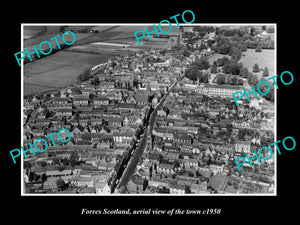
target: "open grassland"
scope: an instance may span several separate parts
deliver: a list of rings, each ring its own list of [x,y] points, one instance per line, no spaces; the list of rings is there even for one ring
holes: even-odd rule
[[[240,62],[242,62],[244,67],[248,68],[249,71],[252,72],[253,65],[256,63],[258,64],[261,71],[257,73],[255,73],[258,77],[259,80],[262,76],[262,72],[265,67],[267,67],[269,71],[269,77],[276,75],[275,72],[275,50],[271,49],[262,49],[262,52],[257,52],[256,53],[254,49],[249,49],[245,52],[243,52],[243,54],[240,60]]]

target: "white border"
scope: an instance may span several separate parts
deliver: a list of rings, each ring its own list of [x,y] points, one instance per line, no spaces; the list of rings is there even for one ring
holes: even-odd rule
[[[275,165],[274,166],[274,175],[275,179],[274,186],[274,193],[266,194],[261,193],[253,194],[157,194],[159,193],[151,194],[107,194],[103,195],[95,194],[34,194],[24,193],[25,189],[23,175],[23,157],[21,157],[21,196],[92,196],[90,197],[109,196],[113,197],[116,196],[150,196],[154,197],[161,196],[174,196],[178,197],[183,196],[187,197],[188,196],[192,197],[211,196],[211,197],[218,196],[277,196],[277,152],[273,151],[276,152],[274,161]],[[58,26],[62,25],[79,26],[143,26],[150,26],[154,24],[158,26],[158,23],[127,23],[125,24],[113,23],[56,23],[21,23],[21,50],[24,49],[24,42],[23,35],[24,37],[23,26]],[[274,48],[275,52],[274,63],[274,70],[277,75],[277,23],[197,23],[185,24],[179,23],[180,25],[189,26],[255,26],[270,25],[274,26]],[[21,66],[21,143],[23,147],[23,109],[24,103],[23,99],[24,95],[24,64],[22,59]],[[277,142],[277,89],[275,88],[275,99],[274,103],[275,113],[274,119],[275,121],[275,126],[274,137]],[[178,25],[175,23],[171,23],[173,27],[173,25]],[[162,26],[167,26],[166,24],[162,24]]]

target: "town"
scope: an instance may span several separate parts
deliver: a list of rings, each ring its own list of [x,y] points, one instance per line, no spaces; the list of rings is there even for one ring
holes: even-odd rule
[[[231,94],[244,89],[250,92],[252,85],[256,86],[261,81],[275,74],[268,74],[272,68],[252,62],[250,70],[246,62],[241,63],[245,53],[260,54],[266,51],[274,51],[274,42],[271,37],[274,33],[274,25],[262,26],[199,26],[181,26],[176,34],[172,33],[159,36],[171,40],[175,44],[168,48],[143,48],[139,51],[109,58],[107,62],[96,65],[78,77],[78,82],[66,87],[25,96],[23,111],[23,142],[24,149],[36,140],[64,128],[70,130],[71,138],[67,143],[57,143],[55,147],[49,140],[47,151],[34,155],[28,153],[28,158],[23,161],[23,171],[24,193],[35,194],[178,194],[273,194],[275,187],[275,166],[274,155],[269,161],[253,162],[253,166],[246,162],[237,169],[235,158],[248,156],[253,156],[255,151],[275,141],[274,136],[275,123],[274,86],[270,84],[268,95],[249,96],[251,101],[242,98],[237,106]],[[261,153],[264,158],[268,158],[270,153],[267,149]],[[267,87],[263,84],[259,86],[262,92]],[[153,39],[158,37],[152,32]]]

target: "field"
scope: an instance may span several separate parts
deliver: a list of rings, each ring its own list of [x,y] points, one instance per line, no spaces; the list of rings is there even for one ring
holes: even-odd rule
[[[262,70],[266,67],[268,68],[269,72],[269,77],[271,77],[275,75],[275,50],[269,49],[262,49],[262,52],[255,52],[255,50],[253,49],[249,49],[245,52],[243,52],[243,55],[240,61],[241,62],[242,62],[244,67],[247,67],[250,72],[252,72],[252,68],[255,63],[257,63],[258,64],[261,71],[257,73],[253,73],[256,74],[258,77],[259,80],[262,76]]]
[[[24,39],[27,39],[32,38],[37,35],[41,33],[46,30],[46,27],[44,26],[24,26],[25,30],[24,28]]]
[[[24,41],[24,46],[25,48],[28,47],[39,44],[39,43],[43,41],[48,40],[58,34],[60,30],[60,26],[28,26],[24,25],[24,34],[26,34],[31,36],[33,37],[25,40]],[[39,29],[40,31],[45,28],[45,30],[42,34],[35,37],[33,36],[37,34],[38,33],[36,33]]]
[[[24,65],[24,94],[26,95],[42,91],[51,90],[57,87],[62,87],[73,84],[76,80],[77,76],[84,71],[96,65],[107,61],[107,59],[114,55],[138,51],[143,48],[163,48],[168,44],[168,39],[153,38],[151,41],[146,37],[141,40],[142,45],[138,45],[133,33],[137,31],[145,28],[145,26],[96,26],[91,29],[97,29],[99,33],[75,33],[76,41],[71,47],[60,50],[54,54],[50,55]],[[24,46],[30,48],[29,46],[37,45],[44,40],[48,40],[60,32],[60,26],[49,26],[44,33],[33,38],[24,41]],[[96,42],[102,42],[128,44],[129,46],[125,48],[117,46],[106,46],[91,44]],[[81,29],[84,27],[79,26],[75,29]]]
[[[87,53],[83,53],[67,51],[61,50],[63,51],[58,52],[55,54],[25,65],[24,70],[24,96],[36,92],[50,90],[56,87],[62,87],[73,84],[79,74],[97,64],[107,61],[109,55],[93,54]]]

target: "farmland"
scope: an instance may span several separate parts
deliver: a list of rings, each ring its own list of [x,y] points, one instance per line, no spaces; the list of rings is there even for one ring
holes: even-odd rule
[[[26,29],[24,29],[24,39],[29,39],[34,37],[37,36],[37,35],[42,33],[45,32],[46,28],[45,26],[26,26]]]
[[[56,87],[63,87],[71,84],[76,82],[77,76],[85,70],[97,64],[107,61],[109,55],[94,54],[65,51],[63,50],[55,54],[25,65],[24,70],[24,96],[36,92],[50,90]]]
[[[138,45],[133,35],[133,33],[144,28],[146,26],[102,26],[88,27],[93,30],[98,30],[98,33],[76,33],[76,30],[82,29],[83,27],[77,26],[74,30],[76,38],[75,43],[70,47],[59,51],[55,53],[24,65],[24,95],[32,94],[37,92],[49,90],[70,85],[75,82],[78,75],[84,71],[96,65],[107,61],[108,58],[114,55],[121,55],[126,53],[138,51],[143,48],[163,48],[168,44],[168,39],[153,38],[151,41],[146,36],[141,42],[142,45]],[[48,26],[45,32],[42,34],[24,41],[24,46],[30,48],[30,46],[36,45],[43,41],[48,40],[55,35],[60,34],[61,28],[60,26]],[[125,44],[129,45],[129,47],[98,45],[92,43],[103,42]],[[73,28],[69,26],[64,30],[70,30]]]

